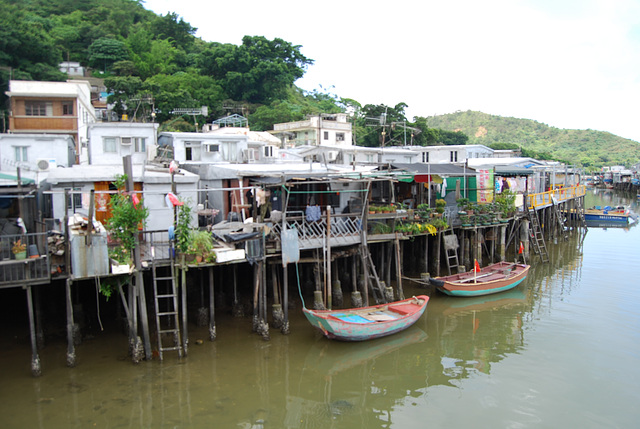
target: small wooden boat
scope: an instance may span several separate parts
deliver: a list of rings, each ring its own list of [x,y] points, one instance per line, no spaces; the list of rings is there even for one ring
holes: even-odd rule
[[[501,292],[514,288],[524,280],[528,273],[530,266],[525,264],[520,264],[505,262],[500,262],[483,267],[478,271],[473,270],[466,272],[443,277],[431,278],[430,283],[443,293],[452,296],[458,296],[467,297],[485,295]]]
[[[586,221],[601,221],[627,223],[629,222],[629,211],[623,207],[617,207],[613,208],[609,206],[602,207],[600,206],[595,206],[585,210],[584,215]]]
[[[318,329],[326,338],[344,341],[363,341],[390,335],[406,329],[415,323],[425,311],[429,297],[424,295],[420,295],[404,300],[367,307],[338,310],[314,310],[303,308],[303,312],[311,324]]]

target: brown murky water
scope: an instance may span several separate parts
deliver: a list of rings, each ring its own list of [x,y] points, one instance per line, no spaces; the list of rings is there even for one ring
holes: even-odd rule
[[[0,377],[0,418],[6,428],[352,428],[496,427],[533,428],[547,427],[616,428],[637,427],[640,372],[640,282],[637,275],[640,264],[640,228],[590,229],[583,241],[574,236],[569,242],[550,246],[552,264],[535,264],[528,279],[513,291],[486,297],[456,299],[433,292],[426,314],[413,328],[393,336],[364,343],[329,342],[311,329],[298,308],[290,312],[292,334],[285,336],[274,330],[268,343],[251,332],[251,320],[217,314],[218,340],[209,343],[207,330],[190,325],[189,356],[181,360],[168,352],[163,363],[156,360],[133,365],[127,356],[127,338],[105,320],[106,330],[77,347],[78,366],[70,369],[65,366],[66,343],[63,336],[51,339],[41,354],[43,376],[34,379],[30,372],[30,350],[27,328],[1,328]],[[587,204],[610,203],[600,194],[590,195]],[[405,295],[425,292],[405,285]]]

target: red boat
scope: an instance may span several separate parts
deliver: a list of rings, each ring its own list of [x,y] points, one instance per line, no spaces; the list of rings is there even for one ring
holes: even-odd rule
[[[327,338],[345,341],[362,341],[386,336],[406,329],[415,323],[425,311],[429,297],[424,295],[420,295],[404,300],[367,307],[338,310],[311,310],[303,307],[303,312],[311,324],[322,332]]]

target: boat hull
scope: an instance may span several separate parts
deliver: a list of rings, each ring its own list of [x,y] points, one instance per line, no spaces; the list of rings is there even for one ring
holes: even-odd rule
[[[433,282],[437,289],[446,295],[460,297],[472,297],[493,294],[503,292],[514,288],[524,281],[528,274],[530,266],[523,264],[515,264],[504,262],[490,265],[481,269],[481,271],[476,273],[472,271],[455,275],[435,278]]]
[[[405,330],[416,322],[425,312],[429,297],[422,295],[409,299],[381,305],[359,308],[340,310],[312,310],[303,308],[304,313],[309,322],[327,338],[342,341],[364,341],[390,335]]]
[[[591,213],[585,212],[584,216],[586,221],[602,221],[611,222],[628,223],[629,219],[628,214],[622,213],[618,214],[614,213],[610,213],[606,214],[602,213]]]

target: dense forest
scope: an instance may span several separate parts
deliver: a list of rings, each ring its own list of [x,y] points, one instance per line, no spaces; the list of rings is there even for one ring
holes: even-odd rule
[[[141,0],[0,0],[3,12],[0,18],[0,100],[5,107],[9,79],[63,81],[68,77],[57,68],[62,61],[78,61],[91,72],[92,76],[103,78],[116,113],[135,121],[150,121],[152,111],[162,130],[189,131],[193,129],[193,119],[171,114],[174,109],[208,106],[208,116],[196,118],[198,123],[209,122],[234,112],[248,117],[250,126],[253,130],[271,130],[274,123],[300,120],[311,114],[347,112],[352,115],[356,144],[366,146],[464,144],[515,145],[530,153],[557,159],[577,160],[588,166],[636,161],[637,149],[629,151],[632,142],[604,133],[595,137],[589,132],[551,129],[535,122],[484,115],[495,120],[484,125],[467,115],[466,123],[457,123],[465,114],[407,118],[405,112],[407,105],[401,102],[394,106],[361,104],[356,100],[340,97],[322,88],[308,92],[296,87],[295,83],[315,61],[304,56],[299,45],[277,38],[270,40],[260,36],[245,36],[240,45],[204,41],[194,36],[196,29],[173,12],[162,17],[145,9]],[[483,138],[477,136],[478,126],[488,130]],[[626,149],[616,150],[622,141]],[[616,151],[606,148],[615,143]]]

